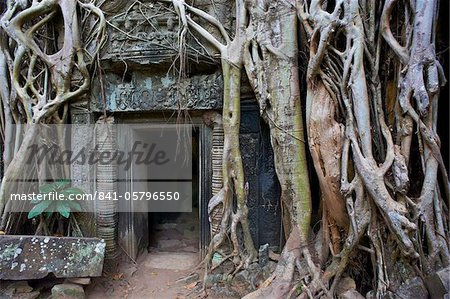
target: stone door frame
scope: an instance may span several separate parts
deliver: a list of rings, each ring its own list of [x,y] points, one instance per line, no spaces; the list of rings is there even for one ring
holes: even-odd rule
[[[199,130],[199,187],[199,219],[200,223],[199,250],[199,258],[202,259],[206,254],[210,238],[210,234],[208,214],[207,208],[209,200],[212,196],[211,186],[212,186],[212,162],[211,158],[212,142],[212,129],[203,122],[202,115],[198,116],[193,116],[190,124]],[[134,258],[139,252],[139,249],[134,247],[139,243],[133,238],[133,232],[132,217],[127,219],[130,215],[126,216],[122,215],[118,221],[118,228],[117,241],[122,250],[129,251],[127,254]],[[156,113],[139,114],[138,116],[134,113],[125,113],[121,114],[115,114],[115,119],[116,123],[128,123],[137,124],[141,123],[168,124],[174,124],[176,119],[171,121],[159,116],[152,116]],[[121,226],[125,224],[129,226],[125,228]],[[132,233],[125,234],[127,230]]]

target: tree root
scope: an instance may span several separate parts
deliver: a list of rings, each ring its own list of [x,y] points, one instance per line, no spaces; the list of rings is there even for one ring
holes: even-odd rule
[[[45,0],[43,1],[9,1],[8,6],[0,21],[7,42],[3,44],[4,61],[7,65],[9,73],[7,76],[10,81],[7,85],[10,89],[9,95],[5,92],[1,93],[3,104],[10,106],[6,111],[12,114],[6,118],[11,122],[2,126],[8,126],[25,124],[23,137],[18,129],[16,136],[16,144],[7,144],[14,147],[15,154],[7,167],[0,191],[0,213],[3,212],[6,196],[17,187],[15,181],[28,171],[23,167],[30,150],[29,146],[33,141],[37,132],[37,123],[63,123],[67,120],[68,110],[67,103],[72,100],[78,98],[88,91],[90,83],[90,75],[88,67],[96,57],[105,40],[105,23],[103,12],[92,4],[86,4],[78,1],[66,0]],[[48,54],[51,46],[47,43],[46,38],[40,40],[35,38],[38,31],[50,32],[50,28],[56,30],[63,41],[61,45],[55,47],[53,54]],[[91,12],[99,19],[94,24],[93,34],[85,41],[82,33],[82,29],[89,18],[79,21],[79,17],[83,10]],[[52,27],[58,11],[61,11],[63,27]],[[72,80],[75,73],[81,75],[80,85],[73,84]],[[4,228],[7,216],[3,215],[0,229]],[[12,148],[8,148],[5,152],[11,152]]]

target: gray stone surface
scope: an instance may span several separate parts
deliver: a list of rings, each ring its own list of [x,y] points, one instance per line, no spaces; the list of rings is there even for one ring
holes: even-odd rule
[[[395,292],[389,292],[389,294],[385,297],[388,298],[406,298],[425,299],[429,298],[429,294],[421,278],[417,277],[415,277],[400,286]]]
[[[51,291],[52,295],[51,298],[54,299],[64,298],[69,299],[84,299],[85,295],[83,287],[77,284],[67,283],[63,283],[65,284],[59,284],[54,286]]]
[[[263,272],[264,280],[268,279],[272,274],[275,270],[277,265],[277,263],[272,261],[270,261],[262,268]]]
[[[177,239],[167,239],[165,240],[158,240],[158,248],[162,250],[176,249],[181,247],[184,245],[182,241]]]
[[[143,0],[133,5],[117,5],[113,2],[133,3],[126,1],[106,1],[102,8],[107,6],[111,2],[112,10],[106,9],[108,20],[112,26],[108,26],[108,43],[102,56],[102,60],[121,65],[125,64],[130,68],[150,68],[167,70],[172,64],[178,63],[179,45],[179,18],[173,9],[163,3],[149,0]],[[217,50],[207,43],[200,44],[196,38],[192,38],[187,34],[185,41],[187,45],[184,50],[186,57],[186,62],[194,65],[201,64],[210,64],[214,63],[213,57]],[[200,0],[195,2],[197,8],[214,14],[226,28],[232,28],[232,18],[229,12],[230,5],[229,1],[214,1],[214,5],[209,1]],[[212,26],[205,25],[208,31],[217,34],[216,29]],[[128,13],[120,13],[126,10]]]
[[[223,285],[223,286],[216,284],[215,284],[211,287],[211,291],[212,291],[214,295],[221,297],[234,298],[240,298],[239,294],[233,289],[228,285]]]
[[[68,278],[66,282],[71,283],[82,285],[89,285],[91,282],[91,278],[87,277],[83,277],[81,278]]]
[[[268,262],[269,260],[269,244],[267,243],[265,244],[260,246],[259,251],[259,259],[258,261],[260,266],[264,267]]]
[[[193,239],[198,238],[198,231],[194,229],[184,229],[183,232],[183,237],[187,238],[188,239]]]
[[[337,296],[340,299],[365,299],[365,297],[363,296],[358,292],[354,289],[350,289],[346,291]],[[411,298],[413,297],[409,297],[407,298]]]
[[[249,282],[250,274],[248,270],[242,270],[237,273],[234,278],[234,281],[239,284],[247,284]]]
[[[33,288],[30,286],[29,285],[27,281],[17,281],[9,284],[6,289],[8,292],[17,293],[28,293],[33,291]]]
[[[37,298],[41,293],[37,290],[33,291],[33,288],[29,286],[28,281],[0,281],[0,298],[5,299],[9,298],[20,299],[33,299]]]
[[[335,293],[338,295],[342,294],[352,289],[356,289],[356,284],[354,280],[352,278],[348,277],[344,277],[340,279],[336,286]]]
[[[39,297],[40,296],[40,292],[38,291],[31,291],[33,292],[26,293],[22,293],[16,294],[12,297],[10,298],[19,299],[35,299]]]
[[[450,267],[441,270],[431,275],[426,278],[426,285],[431,297],[434,298],[441,298],[446,294],[450,293]]]
[[[21,280],[42,278],[52,273],[57,277],[90,277],[100,276],[102,273],[105,245],[103,240],[96,238],[82,238],[62,237],[5,235],[0,237],[0,279],[5,280]]]
[[[183,79],[180,83],[176,77],[163,76],[157,76],[150,74],[138,72],[134,72],[130,82],[123,82],[122,77],[112,74],[106,75],[106,80],[105,89],[107,101],[106,102],[106,110],[115,112],[126,111],[150,111],[167,110],[190,109],[202,110],[211,109],[219,109],[222,105],[223,82],[220,73],[208,75],[201,75]],[[98,86],[94,86],[94,92],[92,92],[91,110],[98,112],[103,111],[103,101],[101,97],[101,93]]]
[[[210,287],[215,284],[221,282],[226,281],[226,276],[224,279],[224,275],[220,273],[218,274],[208,274],[205,280],[205,283],[206,287]]]
[[[260,284],[269,277],[275,268],[276,264],[274,262],[268,261],[264,267],[261,267],[258,263],[254,263],[249,265],[248,269],[240,271],[235,275],[233,280],[233,284],[237,285],[237,286],[245,288],[249,292],[257,289]]]

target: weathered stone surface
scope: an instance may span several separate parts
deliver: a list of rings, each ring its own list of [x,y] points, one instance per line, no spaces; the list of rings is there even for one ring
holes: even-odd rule
[[[170,250],[177,249],[183,246],[183,244],[181,240],[173,239],[168,239],[166,240],[159,240],[158,243],[158,248],[162,250]]]
[[[242,270],[235,275],[234,280],[236,283],[241,284],[247,284],[249,281],[250,274],[249,271],[245,270]]]
[[[35,299],[39,297],[40,293],[39,291],[32,291],[34,292],[24,293],[16,293],[10,296],[6,295],[6,297],[0,297],[1,298],[21,299]]]
[[[269,259],[269,244],[266,243],[266,244],[260,246],[259,251],[259,257],[258,261],[260,265],[261,266],[263,267],[268,263]]]
[[[352,289],[356,289],[356,284],[354,280],[352,278],[348,277],[344,277],[340,279],[336,287],[335,292],[338,295],[342,294]]]
[[[438,276],[439,276],[441,281],[447,292],[448,293],[450,293],[450,266],[437,272]]]
[[[217,296],[231,298],[240,298],[239,294],[228,285],[221,286],[217,284],[215,284],[211,287],[211,291]]]
[[[149,0],[143,0],[138,3],[130,1],[119,1],[127,4],[115,7],[112,1],[106,1],[102,7],[114,7],[106,16],[112,26],[108,26],[108,44],[101,59],[136,67],[168,68],[177,60],[179,45],[179,19],[176,13],[171,8],[164,4]],[[188,46],[184,49],[188,64],[191,60],[195,64],[214,63],[208,52],[214,55],[215,49],[206,44],[201,46],[198,40],[188,35],[185,40]],[[205,11],[214,11],[215,15],[226,28],[231,28],[232,17],[229,13],[229,1],[215,1],[213,5],[208,1],[196,1],[196,7]],[[215,33],[214,26],[204,24],[208,31]]]
[[[265,267],[261,267],[258,263],[254,263],[249,265],[248,269],[240,271],[236,274],[234,278],[233,283],[250,291],[255,290],[269,275],[270,270],[273,270],[271,264],[269,263],[266,264]]]
[[[39,297],[40,296],[40,292],[38,291],[32,291],[34,292],[26,293],[16,294],[14,297],[14,299],[35,299]]]
[[[184,79],[180,83],[176,77],[165,76],[165,77],[151,75],[144,73],[134,72],[130,82],[123,82],[121,77],[113,74],[108,74],[106,80],[105,88],[106,96],[106,110],[118,112],[121,111],[144,111],[167,110],[190,109],[202,110],[209,109],[219,109],[222,105],[223,82],[220,73],[208,75],[202,75]],[[91,110],[99,112],[103,110],[103,101],[101,97],[101,92],[92,92]]]
[[[100,276],[102,273],[105,245],[103,240],[96,238],[48,237],[50,236],[19,236],[5,235],[0,237],[0,279],[7,280],[14,280],[37,279],[42,278],[52,273],[57,277],[79,277]]]
[[[87,277],[84,277],[80,278],[69,278],[66,280],[68,283],[72,283],[82,285],[89,285],[91,282],[91,278]]]
[[[340,299],[365,299],[365,297],[363,296],[358,292],[354,289],[350,289],[337,296]]]
[[[33,291],[33,288],[29,286],[27,281],[0,281],[0,298],[4,298],[25,299],[35,299],[40,295],[40,291]]]
[[[425,299],[429,298],[429,295],[427,290],[422,279],[418,277],[414,277],[405,283],[401,285],[398,289],[395,290],[395,292],[388,292],[388,294],[384,297],[387,298],[406,298]]]
[[[188,239],[193,239],[198,238],[198,231],[191,229],[186,229],[184,230],[183,231],[183,237],[187,238]]]
[[[226,276],[224,279],[224,275],[219,273],[220,274],[208,274],[206,277],[205,281],[205,285],[206,287],[210,287],[215,284],[219,282],[225,281],[226,280]]]
[[[85,295],[83,287],[77,284],[67,283],[63,283],[65,284],[61,284],[55,285],[52,289],[52,299],[66,298],[67,299],[84,299]]]
[[[29,285],[27,281],[16,281],[18,282],[13,282],[7,286],[7,290],[13,293],[27,293],[32,292],[33,288],[30,286]]]
[[[441,298],[445,296],[443,295],[450,293],[450,267],[441,270],[431,275],[426,278],[426,285],[431,297],[434,298]]]
[[[259,108],[254,101],[242,102],[240,133],[240,145],[244,169],[245,180],[250,185],[247,201],[249,212],[248,216],[250,225],[250,231],[254,242],[256,246],[262,245],[268,243],[270,249],[278,250],[280,237],[281,217],[281,210],[279,202],[280,194],[280,187],[274,167],[273,152],[270,141],[268,125],[260,119]]]
[[[277,263],[272,261],[269,261],[263,268],[263,280],[265,280],[269,278],[275,270],[277,265]]]

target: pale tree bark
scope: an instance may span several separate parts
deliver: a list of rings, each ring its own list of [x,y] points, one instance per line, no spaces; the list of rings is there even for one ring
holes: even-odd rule
[[[181,30],[185,30],[187,25],[219,51],[221,58],[222,71],[224,84],[222,122],[224,133],[223,159],[222,166],[223,187],[210,201],[223,209],[219,231],[212,237],[207,254],[204,260],[206,270],[205,275],[210,271],[212,256],[219,251],[223,256],[221,262],[212,269],[216,269],[222,263],[230,260],[237,266],[231,271],[232,275],[256,260],[257,252],[252,241],[247,217],[248,213],[247,203],[248,185],[245,181],[239,142],[240,110],[241,70],[243,66],[243,56],[245,36],[245,25],[247,21],[247,10],[239,0],[236,6],[236,27],[234,36],[232,40],[219,21],[212,16],[179,0],[171,0],[180,19]],[[205,20],[217,28],[221,36],[217,38],[208,32],[189,16],[187,12]],[[240,228],[243,235],[243,243],[239,242],[238,233]],[[233,207],[233,197],[236,197],[236,207]]]
[[[66,123],[69,102],[80,97],[89,90],[91,77],[88,66],[97,59],[98,52],[105,40],[105,19],[101,10],[91,3],[63,0],[44,0],[42,1],[8,1],[6,10],[1,18],[2,34],[1,76],[6,80],[1,92],[5,122],[2,128],[5,133],[6,149],[4,153],[7,165],[0,189],[0,210],[3,214],[0,229],[4,229],[8,214],[8,209],[3,213],[6,195],[14,191],[20,178],[31,170],[26,167],[27,157],[37,132],[37,125],[43,123]],[[81,29],[87,18],[83,14],[83,22],[79,18],[80,10],[89,13],[97,19],[89,37],[83,36]],[[37,38],[38,34],[49,32],[49,25],[60,35],[61,45],[57,41],[50,43],[44,39]],[[15,143],[12,145],[12,124],[16,124]],[[78,85],[72,83],[75,76],[79,76]],[[62,24],[56,26],[60,20]]]
[[[228,83],[231,68],[236,67],[234,75],[238,77],[242,63],[257,98],[262,116],[269,124],[277,174],[282,188],[283,224],[287,240],[276,271],[251,297],[282,298],[292,296],[300,284],[303,291],[300,297],[333,296],[335,287],[348,266],[351,255],[361,249],[371,253],[375,266],[374,281],[378,295],[386,294],[389,286],[389,276],[394,274],[389,268],[390,259],[384,256],[383,243],[393,238],[404,259],[419,260],[423,270],[448,265],[448,219],[439,212],[448,208],[436,179],[439,173],[443,179],[443,193],[448,198],[448,178],[439,149],[439,140],[436,134],[436,104],[439,87],[445,80],[434,50],[434,27],[431,20],[435,19],[437,1],[410,1],[400,10],[405,17],[404,46],[396,41],[389,29],[390,16],[395,1],[380,2],[348,0],[324,1],[319,0],[290,2],[261,1],[236,2],[237,7],[245,7],[248,18],[244,24],[237,17],[236,35],[232,42],[234,46],[233,57],[239,57],[231,66],[227,65],[230,55],[215,38],[188,17],[187,24],[220,50],[225,81],[224,116],[225,134],[238,134],[238,122],[225,118],[234,115],[238,108],[235,104],[229,116]],[[306,118],[309,146],[321,189],[323,223],[316,237],[310,232],[311,202],[306,164],[297,61],[297,53],[299,46],[295,13],[299,18],[308,38],[309,48],[309,60],[307,70],[307,91]],[[419,143],[423,147],[422,162],[425,174],[420,199],[411,199],[409,193],[410,150],[413,133],[413,121],[419,129]],[[388,51],[386,44],[390,46],[404,67],[399,70],[400,93],[384,95],[380,67]],[[215,19],[184,4],[187,10],[217,26],[221,35],[225,31]],[[426,255],[421,248],[423,230],[431,254]],[[387,119],[384,107],[395,107],[396,114]],[[360,245],[363,235],[368,235],[369,247]],[[224,233],[215,236],[223,241]],[[227,197],[226,189],[219,195]],[[301,281],[294,282],[297,273]],[[417,99],[413,106],[410,98]],[[226,216],[224,231],[228,227]],[[229,170],[224,165],[224,175]]]
[[[283,221],[286,239],[294,227],[298,227],[301,239],[306,242],[308,238],[311,215],[311,199],[306,157],[303,122],[302,118],[297,61],[297,24],[295,11],[291,5],[277,1],[248,1],[249,10],[251,18],[247,30],[247,36],[245,58],[245,69],[259,103],[261,115],[269,125],[271,142],[274,151],[275,167],[281,186],[281,202],[283,206]]]
[[[380,1],[358,0],[235,1],[236,13],[235,30],[232,36],[215,17],[180,0],[159,0],[171,4],[179,17],[179,48],[181,76],[185,66],[184,49],[188,29],[200,36],[219,52],[224,82],[222,121],[224,136],[222,171],[223,186],[209,202],[222,209],[220,222],[212,238],[205,261],[205,275],[229,261],[235,266],[227,274],[234,274],[256,261],[257,253],[250,234],[247,203],[248,185],[245,181],[239,142],[241,77],[244,70],[258,101],[261,116],[269,125],[276,172],[281,186],[282,221],[286,240],[278,265],[272,276],[246,298],[333,297],[341,277],[349,273],[351,259],[364,253],[370,255],[373,268],[371,280],[375,296],[382,297],[394,288],[393,281],[403,282],[415,275],[426,275],[449,265],[449,180],[440,149],[440,141],[437,135],[437,112],[440,87],[446,82],[443,70],[436,56],[436,25],[438,0],[392,0]],[[24,144],[31,142],[34,135],[31,124],[43,122],[64,122],[67,109],[59,116],[58,111],[87,90],[90,76],[87,65],[91,63],[103,41],[104,21],[102,11],[91,4],[66,0],[45,0],[28,3],[10,1],[2,19],[0,76],[9,82],[0,88],[2,136],[12,147],[3,154],[9,165],[5,175],[6,181],[17,178],[21,171],[20,157],[26,156]],[[44,47],[33,39],[33,34],[52,20],[61,9],[65,41],[55,54],[46,54]],[[306,161],[306,143],[308,143],[315,171],[319,180],[322,222],[316,235],[311,230],[312,199]],[[84,41],[79,31],[77,7],[90,11],[98,18],[94,37]],[[309,53],[306,74],[306,139],[303,124],[300,74],[298,51]],[[70,86],[74,70],[82,74],[82,85]],[[26,133],[12,132],[8,123],[24,124]],[[424,171],[418,183],[410,181],[417,167]],[[222,262],[211,267],[211,261],[215,253],[222,254]],[[403,265],[403,274],[396,270],[394,251]],[[95,43],[94,52],[86,55],[87,43]],[[307,40],[299,42],[299,28],[306,33]],[[0,191],[0,201],[9,187],[4,182]],[[202,22],[215,26],[214,33],[207,31]],[[49,81],[35,73],[41,67]],[[385,71],[395,72],[394,80],[386,76]],[[389,57],[394,57],[395,63],[388,64]],[[31,19],[32,26],[22,26]]]
[[[405,16],[412,17],[406,20],[407,31],[414,38],[411,45],[406,35],[404,48],[390,34],[389,21],[393,3],[387,0],[385,6],[369,1],[338,1],[332,6],[325,1],[297,1],[298,14],[309,37],[310,55],[307,74],[308,86],[308,104],[307,116],[310,147],[326,208],[331,193],[335,203],[343,202],[340,198],[345,198],[346,209],[349,219],[349,229],[341,251],[335,254],[321,279],[328,289],[328,295],[332,296],[336,284],[349,263],[349,255],[360,248],[359,241],[365,232],[369,236],[374,259],[379,264],[376,268],[377,294],[384,294],[389,286],[389,276],[393,274],[389,257],[384,257],[382,245],[389,237],[394,239],[405,259],[420,260],[424,274],[430,271],[432,263],[435,269],[448,264],[448,232],[442,224],[449,220],[440,213],[445,202],[439,195],[439,187],[436,183],[439,164],[444,183],[444,191],[448,190],[448,179],[438,145],[436,132],[436,104],[439,85],[445,81],[434,51],[432,21],[436,15],[436,1],[407,1]],[[394,136],[387,124],[385,113],[383,109],[386,105],[379,76],[383,52],[383,38],[377,35],[379,23],[384,37],[403,65],[408,64],[409,56],[422,55],[413,60],[400,74],[400,89],[396,101],[406,115],[396,114],[395,119],[398,136]],[[411,123],[408,117],[415,121],[420,132],[419,137],[425,147],[423,154],[424,182],[420,198],[413,200],[408,197],[409,178],[408,168],[411,146]],[[308,291],[312,296],[319,295],[324,286],[309,284]],[[422,233],[425,234],[430,254],[424,254],[421,247]],[[332,172],[326,167],[336,164],[336,159],[340,160],[340,170]],[[431,95],[435,101],[434,106],[427,104]],[[427,83],[421,78],[423,71],[427,72]],[[380,235],[379,230],[388,230],[387,237]],[[412,98],[416,99],[416,109],[409,103]],[[321,149],[322,144],[328,147],[325,156]],[[422,224],[418,223],[415,215],[419,216]],[[331,177],[322,173],[334,173]],[[429,208],[423,208],[426,201]],[[340,182],[335,178],[340,175]]]

